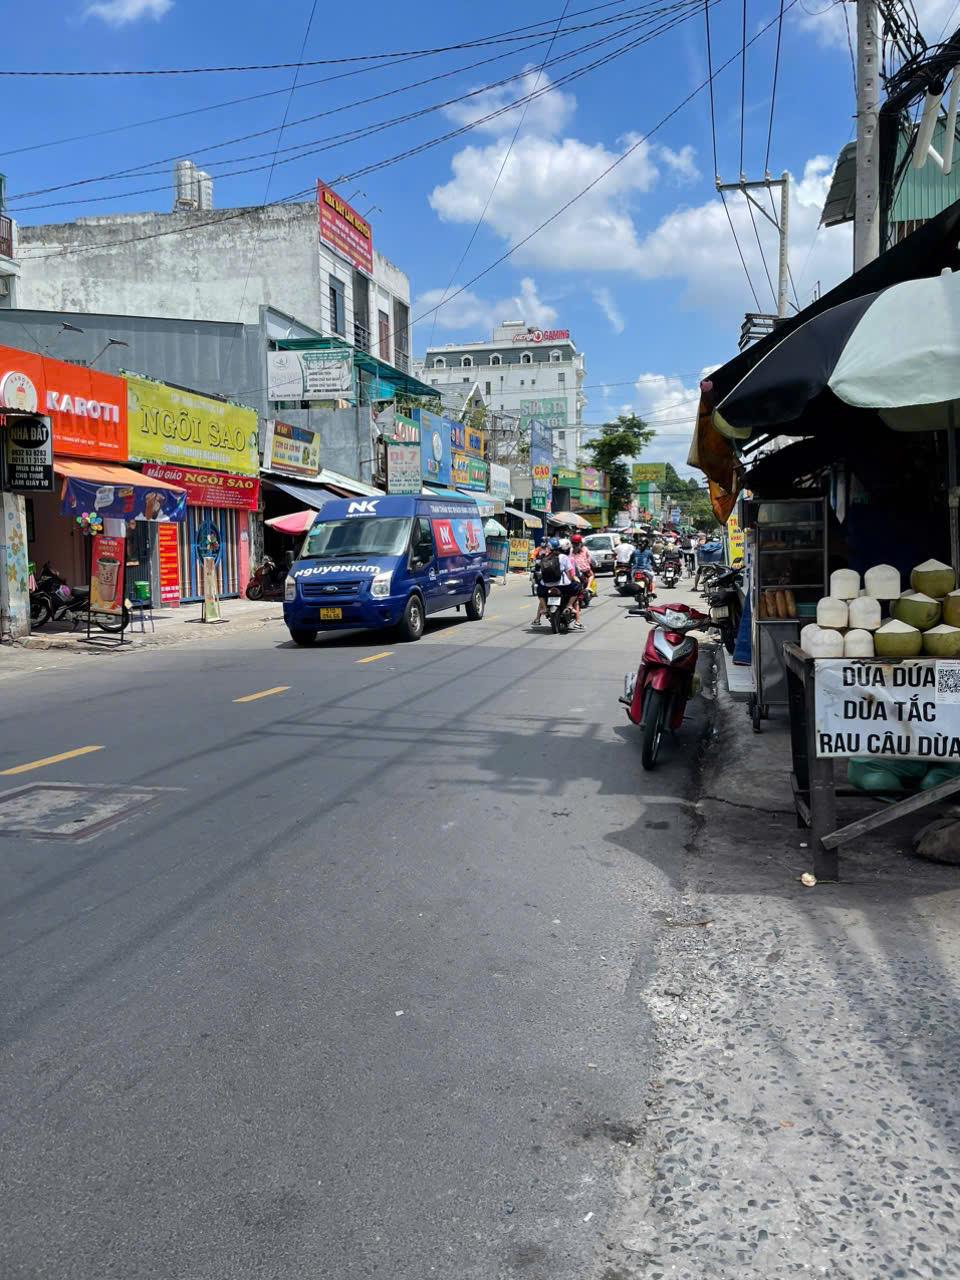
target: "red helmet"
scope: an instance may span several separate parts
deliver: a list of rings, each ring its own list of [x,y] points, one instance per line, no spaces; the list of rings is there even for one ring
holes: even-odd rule
[[[571,543],[575,546],[581,544],[583,540],[581,535],[578,533],[574,533],[571,537]]]

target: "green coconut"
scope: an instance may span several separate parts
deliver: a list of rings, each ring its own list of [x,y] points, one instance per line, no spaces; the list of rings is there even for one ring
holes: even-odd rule
[[[934,626],[941,620],[941,606],[939,601],[921,592],[915,592],[909,596],[902,597],[898,600],[895,615],[898,620],[924,631]]]
[[[954,659],[960,657],[960,627],[945,624],[941,624],[926,631],[923,635],[923,646],[924,652],[934,657]]]
[[[946,595],[942,601],[943,617],[943,621],[948,625],[960,627],[960,590],[955,590]]]
[[[957,587],[956,573],[952,567],[937,560],[931,559],[914,568],[911,574],[911,585],[916,592],[920,592],[936,599],[941,599]]]
[[[902,658],[919,656],[923,648],[923,637],[919,629],[898,619],[893,619],[882,626],[874,634],[874,644],[876,656],[884,658]]]

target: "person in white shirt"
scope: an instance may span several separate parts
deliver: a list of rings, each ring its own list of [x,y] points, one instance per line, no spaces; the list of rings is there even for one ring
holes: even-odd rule
[[[633,542],[623,539],[617,545],[615,556],[615,562],[617,566],[628,566],[632,557],[635,548]]]

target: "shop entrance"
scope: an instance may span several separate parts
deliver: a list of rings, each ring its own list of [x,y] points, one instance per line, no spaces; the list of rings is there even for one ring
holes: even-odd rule
[[[198,531],[205,525],[212,525],[217,532],[222,550],[217,569],[219,594],[221,598],[238,596],[240,592],[239,544],[240,540],[239,517],[241,513],[234,509],[199,506],[187,506],[186,521],[178,525],[181,595],[183,602],[194,602],[203,599],[201,565],[197,557],[196,548]]]

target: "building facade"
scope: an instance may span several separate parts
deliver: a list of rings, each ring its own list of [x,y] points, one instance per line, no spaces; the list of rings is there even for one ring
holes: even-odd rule
[[[555,461],[568,468],[577,468],[581,442],[583,409],[586,402],[582,387],[585,375],[584,356],[578,351],[567,330],[533,328],[518,320],[497,325],[490,340],[429,347],[422,361],[417,361],[417,376],[440,393],[445,402],[455,410],[476,387],[491,414],[513,417],[520,432],[527,433],[532,422],[540,422],[551,434]]]
[[[374,248],[372,226],[322,183],[314,201],[239,209],[175,208],[169,213],[120,214],[81,218],[72,222],[19,228],[19,307],[45,311],[104,313],[245,324],[256,323],[262,306],[283,310],[323,336],[337,337],[406,373],[410,366],[410,287],[408,277]],[[0,222],[0,273],[3,277],[3,226]]]

